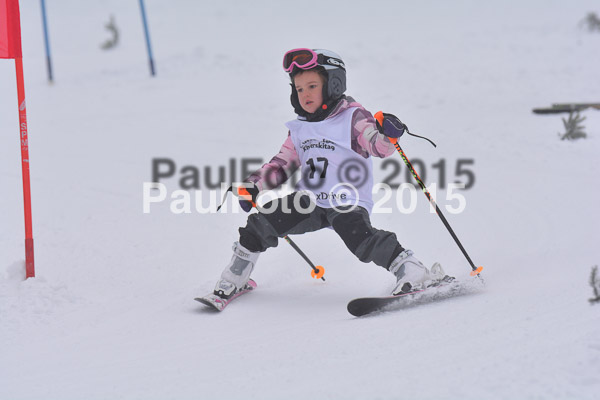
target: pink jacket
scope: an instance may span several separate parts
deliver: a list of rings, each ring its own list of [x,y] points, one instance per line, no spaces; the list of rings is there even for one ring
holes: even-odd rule
[[[354,112],[352,120],[351,139],[351,145],[353,150],[365,158],[372,156],[384,158],[392,154],[395,150],[394,145],[381,133],[377,129],[375,120],[371,113],[351,98],[347,97],[339,102],[335,109],[327,118],[331,118],[345,110],[352,107],[359,107]],[[274,189],[284,183],[300,166],[300,161],[289,132],[288,136],[277,155],[259,169],[251,174],[245,181],[254,183],[260,191]]]

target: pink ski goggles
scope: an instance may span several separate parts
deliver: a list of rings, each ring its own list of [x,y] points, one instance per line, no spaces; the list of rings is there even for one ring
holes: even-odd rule
[[[285,53],[283,60],[283,68],[287,73],[291,73],[295,67],[306,70],[306,69],[310,69],[318,65],[318,54],[313,51],[314,50],[304,48],[300,48],[291,50]]]

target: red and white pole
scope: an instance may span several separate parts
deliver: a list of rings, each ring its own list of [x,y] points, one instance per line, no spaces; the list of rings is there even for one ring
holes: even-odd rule
[[[31,195],[30,186],[30,169],[28,133],[22,57],[19,0],[0,0],[0,59],[15,59],[19,115],[19,130],[22,164],[23,193],[25,221],[25,245],[26,267],[26,278],[35,277],[34,258],[34,249],[32,229]]]
[[[35,277],[34,256],[34,246],[32,230],[31,194],[30,185],[29,147],[28,137],[27,120],[25,94],[22,57],[15,58],[17,86],[19,110],[20,142],[21,151],[22,169],[23,190],[25,225],[25,245],[26,267],[26,278]]]

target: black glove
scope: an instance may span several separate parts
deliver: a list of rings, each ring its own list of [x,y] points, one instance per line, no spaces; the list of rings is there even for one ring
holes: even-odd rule
[[[395,115],[386,113],[380,113],[383,115],[382,124],[376,117],[376,122],[377,128],[379,132],[388,137],[393,138],[398,138],[402,136],[404,132],[408,130],[408,129]]]
[[[256,201],[259,193],[258,189],[254,183],[244,182],[243,185],[238,186],[233,192],[239,198],[239,202],[240,206],[245,212],[249,212],[252,208],[256,206]]]

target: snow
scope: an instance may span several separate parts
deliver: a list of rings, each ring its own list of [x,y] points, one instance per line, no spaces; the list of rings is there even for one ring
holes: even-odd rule
[[[158,76],[150,79],[138,2],[57,0],[46,4],[56,84],[47,84],[39,2],[21,1],[21,10],[30,146],[36,277],[24,281],[24,230],[14,62],[0,59],[0,276],[0,399],[196,399],[200,398],[299,399],[482,399],[593,399],[600,390],[600,306],[587,302],[594,295],[588,281],[592,266],[600,264],[599,162],[600,115],[595,109],[583,112],[588,139],[561,142],[561,115],[537,116],[530,109],[558,102],[599,102],[600,34],[577,27],[588,12],[599,12],[596,2],[529,1],[525,2],[428,1],[418,2],[243,2],[145,1]],[[394,279],[383,268],[358,262],[332,230],[325,230],[293,238],[312,260],[326,268],[326,283],[312,279],[306,263],[284,242],[260,256],[254,275],[259,289],[233,302],[223,314],[210,313],[192,298],[209,292],[231,255],[230,247],[246,217],[242,212],[173,214],[168,201],[152,205],[151,214],[143,214],[143,182],[150,182],[152,158],[171,158],[179,169],[190,165],[199,168],[204,192],[204,167],[211,167],[213,182],[221,165],[229,175],[229,159],[272,157],[286,137],[284,122],[293,118],[287,78],[280,65],[283,52],[294,47],[328,48],[342,54],[348,68],[348,92],[372,112],[382,109],[397,115],[416,133],[433,138],[438,147],[410,137],[400,141],[408,157],[424,160],[429,184],[437,181],[433,163],[446,159],[446,181],[454,182],[457,159],[474,159],[475,185],[463,193],[468,203],[463,214],[444,213],[476,264],[484,266],[485,291],[360,320],[347,314],[346,305],[351,298],[388,293]],[[467,280],[469,265],[419,192],[414,213],[373,214],[373,225],[391,231],[427,265],[439,260],[448,273]],[[109,35],[104,26],[112,13],[121,32],[120,46],[110,52],[99,49]],[[180,174],[163,181],[170,192],[179,188]],[[391,175],[376,160],[376,182]],[[454,205],[440,189],[436,194],[440,206]]]

